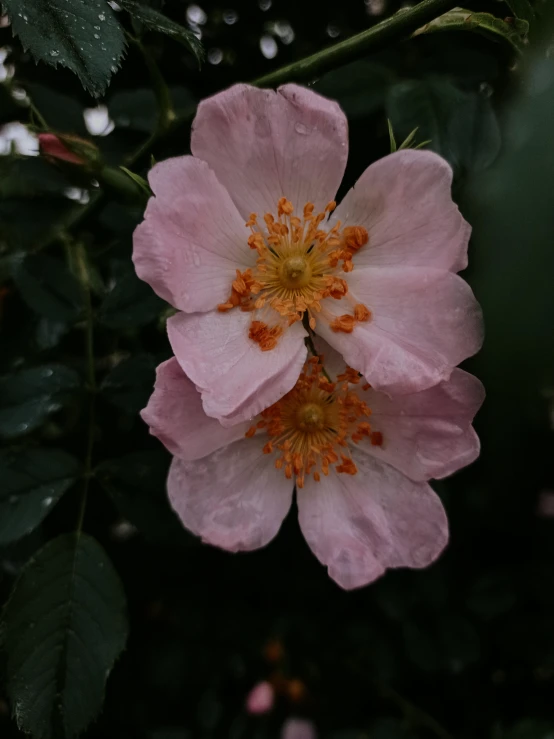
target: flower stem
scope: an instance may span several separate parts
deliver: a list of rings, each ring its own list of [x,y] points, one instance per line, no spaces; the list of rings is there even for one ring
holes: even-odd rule
[[[368,54],[378,51],[391,42],[409,37],[417,29],[457,6],[456,0],[424,0],[416,5],[399,12],[364,31],[336,44],[332,45],[321,51],[280,68],[268,74],[251,81],[250,85],[272,87],[283,83],[295,81],[311,81],[326,72],[344,65]],[[164,132],[154,131],[137,150],[127,159],[127,166],[140,162],[166,134],[172,134],[177,130],[190,124],[196,112],[196,106],[192,106],[181,115],[173,120]]]
[[[286,82],[297,81],[311,81],[324,73],[353,61],[371,52],[378,51],[392,41],[406,38],[420,27],[458,5],[454,0],[424,0],[415,6],[398,12],[383,21],[360,33],[309,56],[274,71],[255,80],[252,84],[272,87]]]
[[[76,529],[78,535],[81,532],[85,514],[89,485],[92,472],[92,460],[94,444],[95,424],[96,381],[94,359],[93,315],[88,274],[84,249],[82,245],[78,244],[75,249],[77,273],[83,292],[85,307],[85,352],[87,371],[88,412],[87,435],[85,454],[83,478],[83,485]]]

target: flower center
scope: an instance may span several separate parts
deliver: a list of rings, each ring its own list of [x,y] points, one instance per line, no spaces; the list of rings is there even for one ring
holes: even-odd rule
[[[367,420],[371,413],[369,408],[358,392],[354,392],[351,386],[360,384],[361,376],[349,368],[337,378],[337,382],[330,382],[324,374],[321,357],[312,357],[306,364],[294,388],[279,401],[261,413],[260,418],[246,433],[246,437],[254,437],[258,432],[267,434],[268,439],[263,447],[265,454],[278,453],[275,463],[276,469],[283,469],[288,480],[294,477],[298,488],[303,488],[306,475],[312,475],[315,481],[320,481],[321,474],[328,475],[332,466],[337,473],[356,474],[357,468],[349,453],[349,447],[367,437],[371,444],[380,446],[383,440],[380,432],[373,431]],[[370,385],[362,385],[361,390],[367,390]]]
[[[225,312],[239,306],[244,311],[258,311],[259,317],[252,321],[249,336],[264,351],[273,349],[285,329],[308,314],[309,326],[315,330],[317,314],[327,319],[334,331],[351,333],[358,322],[370,320],[371,314],[365,305],[357,304],[349,293],[347,280],[338,273],[346,275],[354,269],[353,255],[369,241],[367,230],[359,225],[342,228],[340,221],[328,230],[321,227],[336,205],[334,201],[329,203],[322,213],[314,214],[314,204],[308,203],[304,206],[302,219],[294,215],[292,203],[283,197],[277,203],[277,219],[270,212],[264,215],[265,228],[259,225],[257,215],[253,213],[246,225],[252,231],[247,243],[258,255],[255,266],[242,272],[237,269],[228,301],[218,306],[218,311]],[[349,304],[349,312],[335,318],[320,302],[326,298],[345,299]]]
[[[305,432],[311,432],[322,430],[325,420],[325,412],[323,407],[317,403],[310,402],[302,405],[297,409],[296,420],[298,430]]]
[[[302,256],[292,256],[283,260],[279,268],[279,275],[283,288],[291,290],[306,287],[310,282],[312,276],[312,272],[308,261]]]

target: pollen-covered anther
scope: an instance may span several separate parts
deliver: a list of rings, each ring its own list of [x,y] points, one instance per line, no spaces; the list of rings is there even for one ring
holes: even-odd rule
[[[371,433],[370,441],[373,446],[382,446],[383,442],[383,435],[380,431],[376,431]]]
[[[365,305],[361,304],[356,304],[354,307],[354,316],[358,322],[365,322],[370,320],[371,316],[371,312]]]
[[[275,326],[271,328],[265,323],[261,321],[254,320],[250,327],[249,334],[249,338],[258,343],[262,351],[268,351],[274,349],[277,344],[278,339],[282,334],[284,329],[280,326]]]
[[[356,324],[356,320],[354,316],[345,314],[334,319],[330,324],[331,329],[335,332],[352,333]]]
[[[360,383],[361,377],[358,372],[348,367],[338,378],[338,382],[332,382],[324,375],[322,357],[314,356],[307,361],[294,388],[279,401],[262,412],[260,421],[248,429],[246,436],[251,437],[260,431],[269,437],[263,447],[263,454],[276,453],[275,467],[283,471],[288,480],[294,478],[299,489],[304,486],[306,476],[312,476],[314,481],[320,481],[322,475],[329,475],[333,467],[336,472],[353,475],[357,472],[356,466],[349,455],[348,448],[351,443],[357,444],[364,439],[372,443],[382,443],[382,435],[373,431],[367,420],[372,411],[351,387]]]
[[[343,231],[343,237],[345,248],[352,252],[355,252],[368,243],[369,237],[367,230],[363,227],[359,226],[352,226],[348,227],[345,227]]]
[[[316,213],[314,203],[307,202],[302,209],[302,218],[294,214],[294,204],[284,196],[277,201],[276,214],[268,212],[259,221],[257,213],[251,213],[245,227],[251,229],[247,245],[258,254],[255,266],[242,272],[237,270],[229,298],[217,308],[222,313],[238,306],[242,311],[266,310],[272,307],[284,320],[276,321],[283,330],[307,316],[309,328],[316,330],[316,315],[323,311],[321,301],[330,297],[339,301],[347,296],[350,304],[354,303],[349,294],[347,281],[336,272],[348,273],[354,268],[353,255],[369,241],[367,230],[360,226],[349,226],[342,229],[339,220],[331,227],[327,226],[329,215],[336,207],[336,201],[330,201],[322,212]],[[334,330],[350,333],[353,329],[353,320],[368,321],[370,313],[362,306],[355,306],[354,317],[342,316],[335,321]],[[260,326],[254,326],[249,335],[266,351],[277,346],[277,334],[264,334],[261,341]]]

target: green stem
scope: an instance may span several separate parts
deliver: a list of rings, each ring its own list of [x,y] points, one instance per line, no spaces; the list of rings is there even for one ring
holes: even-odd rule
[[[260,87],[273,87],[286,82],[311,81],[326,72],[344,65],[366,55],[380,50],[390,42],[406,38],[423,25],[457,6],[456,0],[424,0],[418,4],[408,9],[399,12],[364,31],[318,52],[251,81],[250,84]],[[155,131],[127,161],[128,165],[138,162],[149,153],[162,137]],[[195,105],[173,121],[164,134],[172,134],[177,130],[190,124],[196,112]]]
[[[88,407],[88,423],[83,476],[83,485],[76,530],[79,535],[83,525],[88,495],[90,480],[92,473],[92,461],[94,444],[95,424],[95,404],[97,391],[94,360],[94,353],[93,314],[88,274],[83,246],[79,243],[76,247],[76,264],[79,280],[82,287],[85,305],[85,352],[87,371],[87,388],[89,400]]]
[[[408,37],[418,28],[457,6],[456,0],[424,0],[415,6],[397,13],[364,31],[314,54],[254,80],[250,83],[257,86],[272,86],[291,81],[310,81],[327,71],[342,66],[363,56],[381,49],[390,42]],[[190,124],[196,112],[196,106],[193,106],[177,119],[167,101],[164,89],[158,85],[160,80],[165,84],[153,59],[147,54],[145,58],[149,68],[156,96],[161,109],[160,120],[164,117],[164,125],[159,127],[126,159],[125,165],[129,167],[141,162],[153,149],[162,138]],[[69,227],[81,225],[96,213],[103,201],[102,195],[98,194],[97,198],[79,213]],[[134,43],[141,43],[134,39]]]
[[[409,701],[394,690],[389,686],[378,683],[376,686],[381,695],[395,703],[402,712],[406,720],[413,726],[425,727],[439,739],[454,739],[452,735],[433,717],[422,709]]]
[[[258,86],[274,87],[285,82],[298,81],[310,81],[331,70],[344,65],[370,53],[380,50],[391,41],[407,38],[420,27],[457,6],[458,2],[451,0],[425,0],[408,9],[400,11],[388,18],[366,30],[310,56],[292,63],[257,79],[252,83]]]

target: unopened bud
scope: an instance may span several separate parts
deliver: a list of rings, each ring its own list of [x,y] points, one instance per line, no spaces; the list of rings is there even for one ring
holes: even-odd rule
[[[38,137],[41,154],[54,160],[66,162],[77,165],[89,165],[98,163],[100,159],[100,154],[98,148],[90,142],[84,139],[71,135],[48,133],[40,133]]]

